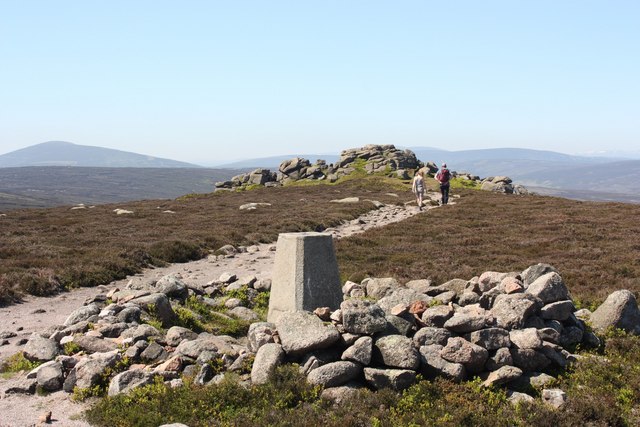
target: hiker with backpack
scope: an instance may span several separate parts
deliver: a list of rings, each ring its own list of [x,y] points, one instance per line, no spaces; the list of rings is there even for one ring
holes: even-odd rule
[[[448,202],[450,183],[451,174],[447,167],[446,163],[442,163],[441,168],[436,174],[434,178],[440,183],[440,188],[442,197],[441,204],[445,206]]]

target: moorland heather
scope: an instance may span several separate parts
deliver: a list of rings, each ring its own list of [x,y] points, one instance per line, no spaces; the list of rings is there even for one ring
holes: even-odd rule
[[[403,199],[386,193],[403,193],[405,184],[390,185],[383,179],[351,180],[331,186],[291,186],[284,188],[257,188],[252,191],[222,192],[200,195],[189,195],[173,200],[153,200],[102,205],[80,209],[68,207],[14,210],[0,218],[0,303],[16,300],[24,292],[39,295],[53,294],[62,288],[105,284],[137,272],[146,266],[172,262],[183,262],[200,258],[228,243],[235,246],[274,241],[281,232],[322,230],[358,216],[372,208],[372,203],[363,200],[374,199],[389,204],[401,203]],[[260,202],[272,204],[256,210],[242,211],[238,207],[249,202]],[[329,201],[355,195],[362,199],[360,203],[342,204]],[[119,207],[134,213],[118,215],[113,211]]]
[[[560,270],[575,299],[587,307],[601,302],[614,290],[625,289],[640,293],[640,205],[618,203],[586,202],[543,196],[517,196],[462,189],[453,191],[460,196],[456,205],[431,210],[428,215],[416,216],[399,223],[351,237],[335,242],[342,279],[358,280],[367,277],[393,277],[402,281],[425,278],[441,283],[454,278],[468,279],[485,271],[521,271],[530,265],[542,262],[553,265]]]

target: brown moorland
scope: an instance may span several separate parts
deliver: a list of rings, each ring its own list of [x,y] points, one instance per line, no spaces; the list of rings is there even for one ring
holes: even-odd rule
[[[483,388],[479,380],[456,384],[446,380],[420,381],[402,393],[361,391],[342,405],[331,405],[320,397],[320,389],[307,383],[296,367],[280,369],[266,385],[250,387],[231,375],[218,385],[200,386],[187,379],[184,387],[170,388],[160,381],[125,394],[98,400],[86,415],[92,424],[102,426],[155,426],[169,422],[182,422],[192,426],[221,425],[266,425],[387,426],[424,425],[449,426],[564,425],[625,426],[640,423],[640,339],[613,331],[601,336],[605,345],[598,349],[599,357],[582,357],[550,385],[567,391],[567,404],[556,411],[540,400],[513,406],[502,388]],[[584,303],[599,301],[615,289],[628,288],[638,293],[640,272],[639,220],[640,206],[611,203],[579,202],[555,198],[532,196],[509,196],[456,188],[456,206],[446,206],[417,217],[336,242],[342,277],[357,279],[366,275],[391,276],[404,280],[430,276],[437,283],[456,277],[469,278],[486,270],[517,271],[537,262],[548,262],[558,267],[574,296]],[[20,211],[22,218],[3,217],[0,250],[3,270],[10,260],[14,269],[3,277],[28,277],[29,263],[20,264],[19,249],[36,261],[39,253],[43,263],[50,257],[58,261],[38,268],[94,268],[98,278],[108,278],[110,264],[88,264],[93,259],[101,260],[101,251],[119,262],[138,252],[140,264],[200,256],[224,243],[246,244],[263,239],[272,241],[279,231],[320,229],[370,209],[369,204],[345,205],[326,203],[330,199],[356,195],[391,203],[411,199],[406,187],[393,189],[401,198],[388,197],[389,180],[360,180],[333,186],[306,186],[182,198],[174,201],[146,201],[118,206],[136,211],[132,216],[117,217],[112,211],[116,204],[83,211],[56,210]],[[271,202],[275,206],[251,212],[239,212],[238,205],[251,201]],[[176,214],[161,214],[168,208]],[[4,228],[8,219],[13,228]]]
[[[343,279],[359,280],[364,277],[392,277],[404,281],[421,278],[430,278],[438,284],[454,278],[469,279],[486,271],[520,271],[535,263],[549,263],[558,269],[576,300],[586,306],[601,302],[614,290],[628,289],[636,293],[640,292],[640,205],[618,203],[584,202],[552,197],[507,195],[459,188],[453,192],[461,196],[456,203],[404,221],[338,241],[335,246]]]
[[[336,185],[310,186],[291,186],[283,188],[258,188],[252,191],[215,193],[184,196],[174,200],[152,200],[101,205],[92,208],[73,210],[68,207],[15,210],[0,218],[0,304],[17,299],[24,292],[39,295],[48,295],[64,288],[105,284],[138,272],[145,266],[173,262],[183,262],[200,258],[226,244],[241,245],[275,241],[279,232],[322,230],[358,216],[371,209],[373,205],[363,199],[376,199],[388,204],[401,203],[404,199],[387,195],[391,191],[402,193],[407,185],[399,183],[394,187],[383,179],[349,180]],[[240,211],[239,206],[251,202],[263,202],[273,204],[251,211]],[[362,201],[355,204],[328,203],[333,199],[337,199],[358,196]],[[113,212],[117,208],[132,210],[133,214],[117,215]]]

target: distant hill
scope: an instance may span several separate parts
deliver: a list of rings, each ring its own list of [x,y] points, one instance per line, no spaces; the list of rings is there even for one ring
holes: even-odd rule
[[[233,176],[248,171],[244,169],[166,168],[111,168],[61,167],[38,167],[0,168],[0,212],[12,209],[34,207],[49,207],[82,203],[86,205],[152,199],[172,199],[190,193],[208,193],[213,191],[215,182],[229,179]]]
[[[640,199],[637,195],[637,190],[640,186],[640,160],[627,160],[610,157],[593,157],[569,155],[550,151],[509,148],[476,150],[450,151],[427,148],[411,148],[422,161],[434,161],[438,166],[445,161],[451,169],[459,172],[466,171],[482,177],[505,175],[539,193],[583,200],[620,201],[638,203]]]
[[[529,185],[551,188],[581,190],[609,193],[617,193],[635,195],[636,200],[640,200],[638,193],[640,186],[640,160],[630,160],[605,163],[600,163],[596,165],[580,165],[571,167],[555,168],[548,168],[543,174],[539,171],[532,173],[523,173],[517,177],[520,181]]]
[[[0,168],[32,166],[66,166],[89,167],[115,167],[154,168],[196,168],[201,167],[194,164],[149,156],[118,150],[92,146],[80,145],[62,141],[49,141],[14,151],[0,156]]]
[[[311,154],[291,154],[287,155],[283,155],[250,159],[218,165],[215,167],[226,168],[267,168],[276,171],[279,166],[284,160],[288,160],[297,157],[308,159],[313,163],[319,159],[325,160],[328,164],[336,162],[339,158],[339,155],[331,155],[323,154],[325,155]]]

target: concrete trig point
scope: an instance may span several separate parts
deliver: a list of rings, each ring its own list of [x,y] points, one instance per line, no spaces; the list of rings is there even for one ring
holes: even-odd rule
[[[329,307],[334,310],[338,309],[343,299],[338,269],[331,234],[326,233],[306,232],[304,233],[282,233],[278,237],[269,304],[268,321],[275,322],[282,312],[303,310],[312,311],[319,307]]]

